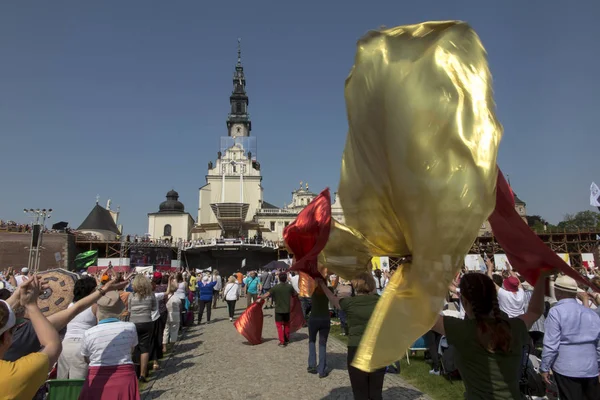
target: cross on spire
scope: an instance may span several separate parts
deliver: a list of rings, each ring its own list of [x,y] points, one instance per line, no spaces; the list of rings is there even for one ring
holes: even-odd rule
[[[237,41],[238,41],[237,58],[237,65],[240,66],[241,66],[241,38],[238,38]]]

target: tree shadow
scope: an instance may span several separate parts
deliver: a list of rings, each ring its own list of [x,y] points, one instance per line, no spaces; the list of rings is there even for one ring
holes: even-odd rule
[[[146,394],[141,395],[141,399],[144,400],[153,400],[158,398],[167,392],[169,391],[165,390],[154,390],[150,389],[150,391],[145,393]]]
[[[164,368],[160,369],[157,374],[152,378],[155,380],[161,379],[167,376],[180,371],[196,366],[193,362],[188,362],[190,358],[186,356],[178,356],[170,359]],[[194,357],[199,357],[204,354],[200,354]]]
[[[308,334],[300,332],[295,332],[290,335],[290,342],[299,342],[308,339]]]
[[[424,395],[420,392],[413,389],[398,387],[392,387],[394,388],[389,388],[383,391],[383,399],[388,400],[394,400],[398,399],[409,400],[415,400]],[[321,400],[345,400],[353,398],[353,393],[351,387],[341,387],[332,389],[330,393],[324,397],[321,398]]]
[[[199,331],[193,331],[195,332],[191,332],[188,336],[187,334],[185,337],[186,340],[191,339],[193,339],[202,335],[204,333]]]
[[[342,370],[346,371],[348,369],[347,364],[347,354],[345,353],[327,353],[327,366],[332,369]]]
[[[174,347],[173,352],[179,354],[187,353],[187,352],[195,349],[199,346],[203,344],[203,341],[195,341],[197,342],[189,343],[181,343]]]

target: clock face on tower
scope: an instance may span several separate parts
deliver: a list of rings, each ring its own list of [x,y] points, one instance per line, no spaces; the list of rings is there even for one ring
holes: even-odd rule
[[[246,129],[244,125],[240,124],[233,124],[231,128],[231,136],[233,137],[242,136],[246,136]]]

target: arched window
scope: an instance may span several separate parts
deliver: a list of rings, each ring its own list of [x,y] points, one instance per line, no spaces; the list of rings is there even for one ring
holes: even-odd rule
[[[166,224],[164,227],[163,237],[164,236],[171,236],[172,229],[170,224]]]

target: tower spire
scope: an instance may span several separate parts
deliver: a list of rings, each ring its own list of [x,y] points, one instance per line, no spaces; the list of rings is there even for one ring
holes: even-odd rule
[[[246,82],[244,70],[241,60],[241,38],[237,38],[237,61],[233,77],[233,89],[230,98],[230,111],[227,120],[227,125],[229,136],[233,137],[246,136],[250,136],[251,127],[250,116],[248,112],[248,108],[249,100],[246,91]]]

